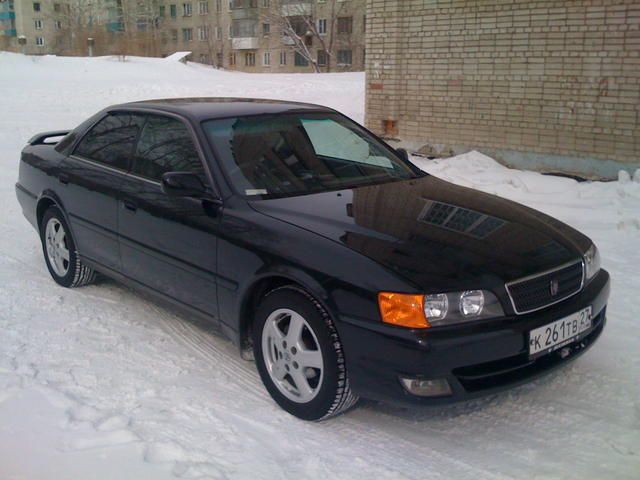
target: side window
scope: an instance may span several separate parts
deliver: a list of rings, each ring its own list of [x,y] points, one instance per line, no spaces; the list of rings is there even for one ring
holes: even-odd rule
[[[78,155],[104,164],[116,168],[127,170],[136,138],[143,123],[143,118],[138,115],[123,113],[117,113],[108,115],[94,126],[85,136],[73,152]]]
[[[158,116],[148,116],[147,121],[138,142],[132,173],[155,180],[159,181],[165,172],[191,172],[199,174],[204,179],[204,172],[202,164],[187,128],[181,121],[173,118]]]

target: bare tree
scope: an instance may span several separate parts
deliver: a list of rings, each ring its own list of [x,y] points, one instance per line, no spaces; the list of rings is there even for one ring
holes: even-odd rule
[[[87,38],[91,37],[94,32],[95,20],[97,17],[97,2],[93,1],[73,0],[69,0],[66,2],[58,4],[58,8],[49,15],[49,19],[56,22],[57,28],[56,41],[58,53],[67,53],[75,55],[81,55],[86,54],[87,48]]]
[[[209,56],[211,60],[211,64],[217,68],[221,68],[224,60],[220,61],[217,58],[224,59],[224,42],[222,38],[218,38],[218,32],[221,32],[221,28],[217,21],[212,31],[210,30],[208,35],[207,42],[207,49]]]
[[[138,54],[148,56],[157,56],[159,52],[158,45],[160,38],[160,17],[158,0],[124,0],[121,4],[121,11],[120,13],[124,27],[124,32],[121,32],[126,39],[126,45],[129,51]]]
[[[322,26],[322,31],[315,12],[315,3],[308,0],[280,0],[271,2],[269,9],[262,15],[262,19],[275,27],[282,33],[285,44],[289,44],[292,50],[305,59],[312,67],[317,74],[323,66],[328,73],[331,69],[331,61],[334,57],[334,49],[336,26],[338,16],[343,7],[342,3],[335,0],[328,0],[329,13]],[[322,52],[325,61],[323,65],[317,52]],[[315,52],[313,48],[314,43],[317,47]]]

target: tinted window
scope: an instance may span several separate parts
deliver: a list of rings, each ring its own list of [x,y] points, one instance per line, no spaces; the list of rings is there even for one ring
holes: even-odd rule
[[[203,167],[187,128],[181,121],[169,117],[149,116],[141,135],[136,150],[134,165],[132,172],[151,179],[160,180],[163,174],[167,172],[191,172],[199,174],[204,178]]]
[[[129,114],[109,114],[91,129],[79,144],[74,153],[78,155],[116,168],[127,169],[129,160],[131,156],[135,140],[143,123],[143,118],[137,115]]]
[[[250,117],[241,117],[207,121],[203,123],[204,129],[237,192],[246,195],[287,196],[353,187],[367,184],[387,182],[416,177],[415,170],[355,123],[335,114],[309,113],[305,114],[265,115]]]

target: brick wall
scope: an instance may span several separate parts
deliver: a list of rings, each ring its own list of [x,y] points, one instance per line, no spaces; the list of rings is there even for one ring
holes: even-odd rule
[[[371,130],[412,141],[492,150],[529,152],[572,159],[610,160],[620,164],[638,164],[640,158],[640,0],[367,0],[367,125]]]

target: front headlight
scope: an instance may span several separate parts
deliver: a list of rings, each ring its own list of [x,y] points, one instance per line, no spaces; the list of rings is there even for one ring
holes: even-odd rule
[[[460,292],[452,292],[444,294],[432,295],[425,296],[425,314],[430,325],[437,326],[448,325],[473,321],[483,319],[504,316],[504,313],[500,303],[496,297],[492,292],[484,290],[469,290]],[[442,304],[441,296],[447,299],[446,303],[450,307],[438,316],[434,316],[433,311],[438,309],[432,308],[431,304],[436,298],[438,304]]]
[[[484,290],[469,290],[465,291],[422,295],[387,292],[379,292],[378,300],[382,322],[410,328],[423,328],[469,322],[476,320],[504,316],[502,308],[498,300],[492,292]]]
[[[584,255],[585,271],[585,280],[587,281],[594,277],[599,271],[601,267],[600,256],[597,247],[593,243]]]

